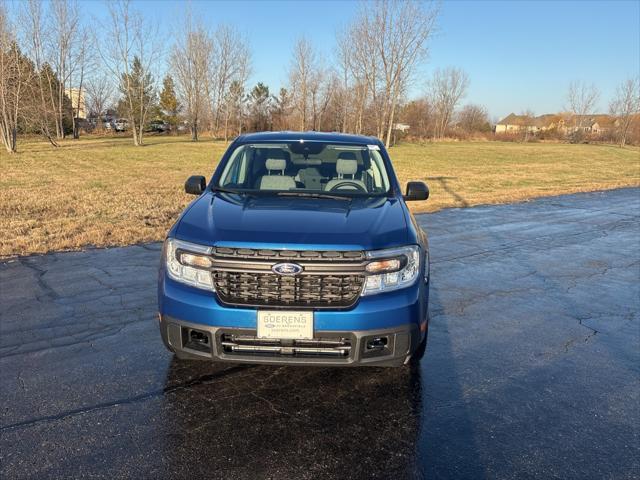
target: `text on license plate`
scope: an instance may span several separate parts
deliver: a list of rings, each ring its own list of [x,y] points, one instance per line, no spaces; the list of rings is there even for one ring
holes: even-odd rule
[[[313,328],[313,312],[309,311],[273,311],[261,310],[257,312],[257,337],[262,338],[293,339],[312,339],[314,331]]]

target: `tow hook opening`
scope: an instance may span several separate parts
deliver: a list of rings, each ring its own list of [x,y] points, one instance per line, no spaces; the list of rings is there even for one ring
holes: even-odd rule
[[[373,336],[363,337],[361,345],[361,354],[362,358],[379,357],[387,356],[393,354],[394,336],[390,335],[371,335]]]
[[[211,339],[208,332],[196,329],[186,327],[182,327],[182,334],[183,348],[209,353],[211,352]]]
[[[388,344],[388,337],[373,337],[366,342],[366,351],[377,350],[383,350]]]

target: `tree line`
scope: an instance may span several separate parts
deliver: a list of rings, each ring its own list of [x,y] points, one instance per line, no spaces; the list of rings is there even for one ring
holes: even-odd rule
[[[228,25],[207,26],[188,6],[173,28],[171,44],[165,49],[167,35],[135,9],[129,0],[109,0],[105,5],[107,12],[104,21],[87,21],[74,0],[24,0],[11,17],[0,2],[0,134],[7,151],[16,152],[18,133],[38,133],[55,146],[68,135],[78,138],[82,124],[78,117],[81,102],[100,128],[101,121],[111,110],[127,121],[133,144],[143,145],[146,126],[153,120],[161,120],[176,128],[188,129],[195,142],[203,132],[225,140],[247,131],[274,130],[314,130],[346,132],[376,136],[390,146],[395,132],[409,125],[412,136],[441,139],[455,130],[471,133],[492,131],[489,116],[483,105],[461,105],[469,86],[468,74],[456,67],[436,69],[427,81],[417,77],[428,55],[431,39],[437,29],[438,3],[409,0],[362,0],[351,21],[336,33],[335,50],[330,59],[323,58],[309,38],[299,37],[292,46],[285,85],[275,93],[263,82],[248,86],[252,70],[250,41],[236,28]],[[631,104],[621,96],[611,105],[619,111],[638,111],[636,83],[631,82]],[[409,90],[417,84],[427,86],[421,98],[408,99]],[[576,111],[584,108],[576,103],[588,101],[575,93]]]

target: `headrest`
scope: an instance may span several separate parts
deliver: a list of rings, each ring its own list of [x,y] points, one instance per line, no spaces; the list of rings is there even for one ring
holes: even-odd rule
[[[343,159],[339,158],[337,161],[336,170],[338,174],[349,174],[354,175],[357,171],[357,161],[354,159]]]
[[[284,171],[286,167],[286,161],[285,159],[273,158],[268,158],[265,163],[267,170],[277,170]]]
[[[338,159],[351,160],[357,160],[357,158],[354,152],[348,151],[343,151],[345,152],[341,152],[338,156]]]

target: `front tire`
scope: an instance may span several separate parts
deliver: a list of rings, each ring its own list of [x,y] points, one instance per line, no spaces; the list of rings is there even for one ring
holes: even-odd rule
[[[409,358],[409,365],[418,365],[424,356],[426,352],[429,328],[429,318],[427,318],[426,330],[424,336],[424,337],[416,349],[413,353]]]

